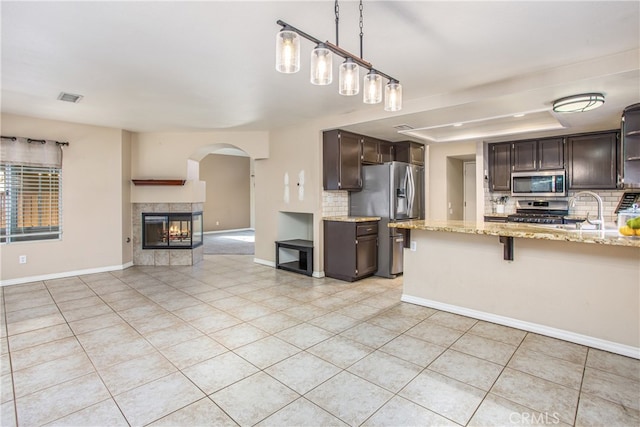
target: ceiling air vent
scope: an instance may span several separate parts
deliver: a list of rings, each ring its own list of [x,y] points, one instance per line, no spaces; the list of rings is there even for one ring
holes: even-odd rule
[[[64,92],[61,92],[57,98],[59,100],[67,102],[77,103],[84,97],[81,95],[73,94]]]
[[[394,125],[393,128],[399,131],[405,131],[414,129],[413,127],[407,124],[401,124],[397,125]]]

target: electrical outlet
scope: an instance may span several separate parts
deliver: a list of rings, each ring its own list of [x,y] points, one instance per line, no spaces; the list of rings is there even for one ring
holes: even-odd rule
[[[417,249],[417,242],[415,241],[411,241],[410,244],[410,250],[412,251],[416,251]]]
[[[219,221],[216,221],[216,226],[217,226],[221,223]]]
[[[26,264],[27,262],[27,256],[25,255],[20,255],[19,258],[19,263],[22,264]]]

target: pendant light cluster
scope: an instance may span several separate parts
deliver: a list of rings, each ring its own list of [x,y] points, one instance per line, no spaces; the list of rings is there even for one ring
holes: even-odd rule
[[[363,32],[362,1],[360,1],[360,53],[359,57],[339,47],[338,42],[339,8],[337,0],[335,4],[336,26],[336,43],[323,42],[280,20],[276,23],[282,27],[276,37],[276,70],[282,73],[297,73],[300,69],[300,37],[304,38],[316,44],[316,46],[311,53],[310,68],[310,82],[315,85],[330,85],[333,80],[333,54],[345,58],[339,69],[339,95],[352,96],[360,94],[360,68],[368,69],[368,73],[363,77],[363,102],[367,104],[376,104],[382,102],[382,79],[386,78],[388,82],[384,88],[385,111],[399,111],[402,107],[402,87],[398,80],[378,70],[373,68],[372,64],[362,59],[363,39]]]

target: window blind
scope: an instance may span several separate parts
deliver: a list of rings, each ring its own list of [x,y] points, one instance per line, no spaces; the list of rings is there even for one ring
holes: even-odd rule
[[[5,243],[34,240],[59,239],[62,231],[61,222],[61,169],[52,167],[44,167],[0,164],[0,202],[2,210],[0,221],[0,242]]]

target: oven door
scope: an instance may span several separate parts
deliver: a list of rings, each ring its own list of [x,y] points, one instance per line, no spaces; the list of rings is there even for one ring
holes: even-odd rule
[[[535,196],[539,197],[566,196],[565,170],[559,171],[522,172],[514,172],[511,176],[511,196]]]

